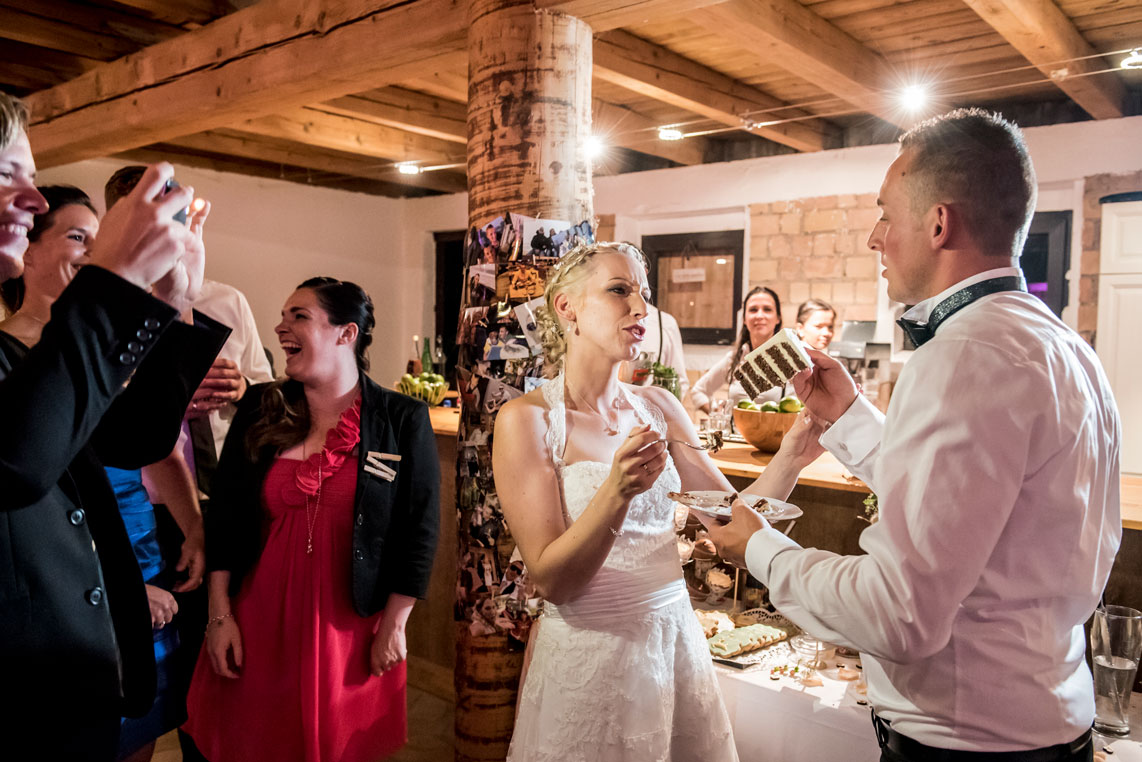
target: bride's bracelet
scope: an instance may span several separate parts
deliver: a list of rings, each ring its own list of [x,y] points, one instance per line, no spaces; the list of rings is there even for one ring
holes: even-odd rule
[[[208,632],[211,626],[217,624],[219,627],[224,620],[233,618],[232,612],[210,618],[206,626],[206,631]]]

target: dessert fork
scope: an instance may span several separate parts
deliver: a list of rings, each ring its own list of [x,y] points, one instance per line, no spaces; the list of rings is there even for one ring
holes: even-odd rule
[[[686,441],[677,439],[667,439],[667,443],[674,443],[683,445],[699,451],[706,451],[712,453],[716,453],[722,448],[723,444],[722,433],[718,430],[710,430],[700,434],[706,441],[701,445],[696,445]]]

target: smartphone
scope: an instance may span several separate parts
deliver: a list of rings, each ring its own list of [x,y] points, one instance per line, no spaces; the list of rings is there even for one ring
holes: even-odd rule
[[[161,195],[167,195],[176,188],[180,187],[178,182],[173,178],[169,178],[164,185],[163,191]],[[180,223],[185,225],[187,220],[188,207],[184,207],[176,212],[173,216],[173,218]]]

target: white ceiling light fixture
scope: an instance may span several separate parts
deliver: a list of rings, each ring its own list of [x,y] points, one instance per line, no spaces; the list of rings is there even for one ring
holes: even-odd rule
[[[421,168],[417,164],[410,162],[403,162],[396,165],[396,166],[399,173],[405,175],[416,175],[421,173]]]
[[[583,149],[586,155],[590,159],[596,159],[602,156],[605,151],[606,147],[602,140],[597,136],[591,135],[586,138],[583,143]]]
[[[898,97],[901,105],[904,109],[910,112],[918,112],[925,108],[929,99],[929,93],[925,86],[918,84],[911,84],[902,88]]]
[[[685,137],[682,131],[676,127],[664,126],[658,128],[658,139],[665,141],[675,141],[683,139]]]
[[[1129,55],[1120,62],[1120,67],[1124,69],[1142,69],[1142,48],[1136,48],[1131,51]]]

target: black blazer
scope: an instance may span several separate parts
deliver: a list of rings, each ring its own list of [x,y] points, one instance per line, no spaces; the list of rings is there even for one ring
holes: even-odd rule
[[[4,698],[81,707],[96,704],[120,707],[122,715],[140,715],[149,710],[155,695],[155,672],[150,615],[142,578],[102,464],[134,469],[163,458],[174,448],[185,407],[230,331],[211,320],[195,327],[178,322],[175,310],[108,271],[92,266],[83,268],[53,306],[52,318],[33,349],[0,332],[0,648],[4,685],[14,687]],[[65,718],[57,717],[61,724],[54,732],[67,732]]]
[[[391,592],[422,599],[426,596],[439,529],[440,466],[427,406],[423,402],[383,388],[362,375],[361,440],[358,447],[358,475],[354,511],[351,569],[353,607],[359,615],[368,616],[383,609]],[[246,436],[249,429],[261,416],[261,401],[269,383],[251,387],[240,403],[227,436],[212,485],[210,506],[205,518],[207,569],[231,571],[230,596],[238,595],[245,575],[253,568],[261,552],[262,484],[277,454],[274,447],[263,447],[252,460],[247,454]],[[364,470],[369,450],[402,455],[400,463],[387,462],[398,474],[391,483]],[[299,382],[286,381],[283,388],[288,400],[296,399],[305,392]]]

